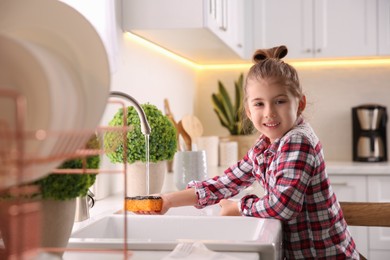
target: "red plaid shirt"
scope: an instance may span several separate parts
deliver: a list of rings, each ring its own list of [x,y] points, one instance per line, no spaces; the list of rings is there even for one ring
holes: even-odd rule
[[[325,166],[321,144],[310,126],[299,117],[297,126],[271,144],[268,138],[262,135],[244,158],[235,165],[225,170],[225,174],[202,182],[192,182],[187,186],[196,188],[199,208],[217,203],[222,199],[232,197],[256,181],[260,182],[265,191],[265,195],[260,198],[254,195],[249,195],[242,198],[239,204],[241,213],[246,216],[280,219],[283,224],[283,245],[285,257],[289,259],[359,259],[355,244],[349,232],[337,199],[331,187]]]

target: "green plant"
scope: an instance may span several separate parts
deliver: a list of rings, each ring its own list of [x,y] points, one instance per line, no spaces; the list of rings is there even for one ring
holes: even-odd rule
[[[222,126],[228,129],[229,133],[232,135],[240,135],[251,134],[253,131],[253,124],[246,124],[243,111],[243,74],[241,73],[237,81],[234,82],[235,88],[235,94],[234,105],[231,98],[223,83],[220,81],[218,81],[218,92],[212,94],[212,98],[213,108],[219,119]]]
[[[162,113],[156,106],[147,103],[142,105],[141,106],[145,113],[151,129],[151,133],[149,137],[149,158],[150,162],[155,162],[167,160],[172,160],[174,155],[177,150],[177,134],[175,128],[167,116]],[[138,115],[134,107],[128,107],[127,111],[127,125],[132,126],[132,130],[127,132],[127,162],[132,163],[139,161],[146,162],[146,137],[141,133],[140,120]],[[107,155],[111,162],[116,163],[123,163],[123,138],[119,133],[109,132],[104,135],[104,145]],[[123,126],[123,109],[119,109],[112,119],[109,123],[110,126]]]
[[[31,184],[37,185],[40,189],[40,193],[34,196],[40,196],[44,199],[65,200],[72,199],[81,196],[86,196],[89,188],[93,185],[96,179],[96,174],[49,174],[49,175],[34,182]],[[58,169],[83,169],[83,159],[79,158],[75,158],[64,162]],[[86,169],[95,169],[99,168],[100,160],[100,156],[97,155],[86,157]],[[100,147],[96,136],[94,135],[86,144],[86,149],[99,149]]]

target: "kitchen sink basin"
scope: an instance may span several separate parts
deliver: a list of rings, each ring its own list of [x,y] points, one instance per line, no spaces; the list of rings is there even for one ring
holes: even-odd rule
[[[211,250],[221,251],[262,252],[268,254],[274,259],[281,246],[281,225],[279,221],[266,219],[243,217],[201,216],[145,215],[139,215],[127,214],[127,239],[124,239],[125,235],[125,216],[120,214],[114,214],[102,218],[72,233],[68,246],[70,248],[103,248],[118,249],[123,248],[125,241],[128,249],[135,250],[173,250],[178,243],[195,241],[204,243]]]

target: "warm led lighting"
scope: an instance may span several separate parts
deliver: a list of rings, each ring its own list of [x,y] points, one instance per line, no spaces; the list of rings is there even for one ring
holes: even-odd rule
[[[162,47],[144,39],[143,38],[131,33],[127,32],[126,31],[125,35],[127,38],[145,47],[163,55],[178,62],[182,63],[188,66],[192,67],[196,69],[199,69],[199,65],[170,51]]]
[[[381,65],[390,65],[390,60],[388,57],[387,59],[383,58],[382,59],[376,58],[366,58],[364,59],[359,59],[327,60],[305,61],[292,61],[288,63],[292,65],[292,66],[297,67],[343,67],[364,66],[368,66],[372,65],[376,66]]]
[[[166,49],[143,38],[131,33],[127,32],[124,34],[127,38],[141,45],[165,56],[171,59],[198,70],[226,70],[233,69],[246,70],[250,68],[253,64],[252,62],[236,64],[199,64],[189,60]],[[298,68],[309,68],[332,67],[344,67],[363,66],[367,66],[390,65],[390,58],[378,58],[372,57],[374,58],[350,59],[320,60],[299,61],[293,60],[287,62],[293,66]]]

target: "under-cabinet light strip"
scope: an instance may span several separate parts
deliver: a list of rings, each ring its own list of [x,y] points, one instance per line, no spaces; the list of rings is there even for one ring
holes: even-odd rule
[[[169,58],[198,70],[212,70],[245,69],[249,69],[254,63],[226,64],[199,64],[187,59],[168,50],[143,38],[129,32],[125,33],[126,38],[154,51],[168,57]],[[344,59],[326,60],[304,61],[297,61],[292,60],[287,62],[293,66],[303,68],[335,67],[341,67],[364,66],[376,66],[380,65],[389,66],[390,64],[390,57],[386,58],[379,58],[371,57],[373,58],[353,59]]]

